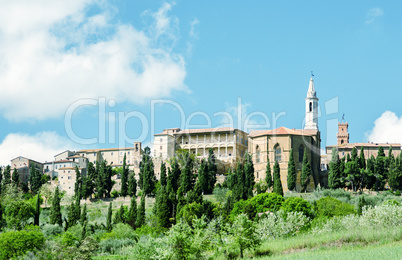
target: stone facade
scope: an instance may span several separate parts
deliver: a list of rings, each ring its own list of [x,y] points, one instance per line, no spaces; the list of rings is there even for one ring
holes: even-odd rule
[[[27,183],[30,173],[30,169],[31,165],[34,165],[35,169],[41,172],[43,172],[43,164],[34,160],[21,156],[20,156],[11,160],[11,174],[15,168],[16,168],[19,174],[19,177],[20,181]]]

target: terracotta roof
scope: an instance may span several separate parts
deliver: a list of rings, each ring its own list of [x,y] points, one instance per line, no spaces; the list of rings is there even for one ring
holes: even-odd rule
[[[397,148],[401,148],[401,144],[399,143],[349,143],[341,145],[340,144],[339,148],[348,148],[352,149],[354,147],[362,147],[360,146],[369,147],[381,147],[379,146],[385,147],[389,147],[391,146]],[[327,148],[338,147],[338,145],[329,145],[331,146],[327,146]]]
[[[20,158],[20,157],[28,160],[36,163],[42,164],[44,164],[35,160],[33,160],[23,156],[20,156],[16,157],[10,160],[12,161],[18,158]]]
[[[94,149],[90,149],[77,151],[77,153],[90,153],[104,151],[119,151],[130,150],[134,150],[134,147],[130,147],[126,148],[110,148]]]
[[[220,128],[213,128],[195,129],[184,129],[173,133],[173,135],[192,134],[199,134],[210,133],[227,132],[240,131],[244,133],[246,133],[245,132],[239,129],[237,129],[229,127],[222,127]],[[153,136],[171,135],[166,132],[161,132],[163,133],[156,134]]]
[[[312,136],[317,134],[318,130],[314,130],[296,129],[291,129],[284,127],[280,127],[272,130],[255,130],[250,132],[250,137],[256,137],[268,135],[293,135],[308,136]]]

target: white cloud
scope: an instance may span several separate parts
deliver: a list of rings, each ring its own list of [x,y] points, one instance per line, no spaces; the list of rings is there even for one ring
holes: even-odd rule
[[[368,12],[366,16],[367,17],[366,22],[368,24],[373,23],[376,18],[382,16],[384,13],[382,9],[377,7],[373,8],[371,8]]]
[[[0,145],[0,165],[10,165],[10,160],[18,156],[23,156],[40,162],[51,161],[53,160],[55,155],[68,149],[74,150],[76,145],[67,139],[60,136],[55,132],[40,132],[33,135],[22,133],[12,133],[7,135]]]
[[[375,120],[373,129],[366,134],[368,141],[373,142],[381,142],[383,143],[387,142],[392,143],[402,143],[402,116],[398,117],[394,112],[389,111],[385,111],[380,117]]]
[[[144,30],[139,30],[128,24],[112,23],[114,8],[99,0],[36,0],[0,1],[0,84],[1,88],[0,103],[0,112],[11,121],[54,118],[63,115],[69,105],[79,99],[86,98],[97,98],[101,96],[119,101],[128,101],[134,103],[142,103],[148,99],[169,96],[174,91],[187,91],[184,81],[186,75],[185,62],[183,56],[171,50],[178,37],[175,26],[174,18],[168,16],[171,5],[166,3],[155,13],[149,13],[155,22]],[[94,6],[102,11],[90,16],[87,11]],[[157,40],[166,34],[163,41]]]

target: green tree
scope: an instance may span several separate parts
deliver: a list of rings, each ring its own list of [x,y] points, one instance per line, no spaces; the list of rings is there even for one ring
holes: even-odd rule
[[[8,227],[13,228],[18,230],[22,229],[25,225],[27,225],[29,220],[34,217],[35,213],[35,209],[32,205],[32,204],[27,201],[19,200],[14,200],[7,204],[5,208],[5,217]]]
[[[12,175],[12,181],[14,185],[19,186],[19,174],[17,169],[15,167]],[[0,173],[1,175],[1,171]]]
[[[159,196],[158,195],[159,200],[157,204],[157,214],[158,224],[159,226],[164,228],[168,228],[170,225],[169,219],[171,215],[168,199],[167,188],[167,186],[161,186],[158,192]]]
[[[305,148],[303,159],[301,177],[301,181],[302,191],[306,192],[307,191],[307,187],[310,182],[311,170],[310,162],[309,161],[307,155],[307,148]]]
[[[273,192],[279,195],[283,196],[283,191],[281,179],[280,173],[280,169],[278,161],[275,161],[274,167],[273,170]]]
[[[86,223],[88,219],[87,214],[87,204],[84,204],[84,206],[82,212],[80,216],[80,221],[81,225],[85,225],[83,224]]]
[[[182,153],[183,158],[182,158],[184,163],[183,167],[181,171],[181,175],[180,176],[181,182],[180,186],[185,194],[189,191],[193,189],[194,185],[194,178],[193,169],[194,163],[192,155],[191,157],[188,151],[184,151],[183,155]]]
[[[205,194],[212,194],[214,188],[217,180],[216,176],[217,172],[217,168],[216,159],[213,150],[213,148],[209,148],[208,153],[207,167],[206,168],[208,178],[207,179],[207,189],[205,189],[203,190]]]
[[[74,203],[73,200],[68,208],[67,216],[67,220],[65,228],[66,230],[71,227],[76,225],[76,224],[79,219],[79,217],[77,215],[76,208]]]
[[[253,190],[255,183],[254,168],[252,158],[250,154],[246,152],[245,156],[244,157],[244,165],[243,170],[244,168],[245,182],[245,192],[247,196],[247,198],[249,198],[253,197]]]
[[[290,156],[288,164],[288,168],[287,183],[288,189],[293,192],[296,186],[296,171],[295,162],[294,160],[293,149],[291,149],[290,154]]]
[[[328,187],[332,189],[336,189],[341,187],[340,161],[339,158],[338,151],[336,147],[333,147],[332,152],[332,157],[329,166],[328,183]]]
[[[272,174],[271,173],[271,169],[270,165],[269,156],[267,156],[267,160],[266,169],[265,174],[266,172],[265,180],[267,184],[268,188],[268,192],[270,188],[272,188],[274,183],[273,182]]]
[[[75,166],[75,170],[76,178],[74,190],[74,197],[76,198],[80,198],[82,197],[81,193],[82,187],[82,178],[81,173],[78,167],[79,166]]]
[[[233,180],[233,188],[232,193],[233,191],[233,197],[235,201],[242,199],[246,200],[248,196],[247,191],[247,187],[245,186],[246,178],[245,174],[244,173],[243,166],[239,161],[237,164],[236,170],[233,172],[234,176],[232,177],[237,179],[235,180]]]
[[[168,175],[168,179],[170,179],[171,183],[174,193],[177,193],[178,189],[180,185],[179,178],[180,180],[181,171],[180,166],[176,157],[172,157],[170,163],[171,167]]]
[[[60,205],[60,195],[58,185],[55,190],[55,193],[52,200],[52,206],[50,209],[50,224],[54,225],[55,224],[62,225],[62,217]]]
[[[125,208],[122,204],[119,209],[116,213],[114,219],[114,224],[122,223],[125,224],[126,222],[126,213]]]
[[[40,194],[39,192],[36,196],[35,207],[34,221],[34,225],[39,226],[40,209]]]
[[[145,195],[144,193],[141,197],[141,202],[139,207],[137,211],[136,227],[140,227],[144,225],[145,223]]]
[[[152,159],[150,155],[150,149],[149,147],[145,147],[142,155],[142,159],[140,163],[140,176],[139,185],[141,189],[145,195],[149,195],[154,193],[156,181],[156,177],[154,171],[154,165]]]
[[[19,231],[14,231],[4,232],[0,234],[0,259],[16,259],[25,255],[27,252],[41,249],[45,243],[45,239],[44,235],[40,232],[39,228],[32,228],[34,227],[28,229]]]
[[[128,195],[128,175],[129,171],[126,165],[126,154],[124,154],[122,170],[121,175],[121,194],[124,198],[125,197]]]
[[[42,184],[42,174],[36,169],[35,168],[33,164],[31,165],[30,174],[30,185],[31,191],[35,194],[38,192]]]
[[[127,224],[128,224],[133,228],[135,228],[135,224],[137,216],[137,208],[136,197],[132,197],[131,200],[130,207],[127,214]]]
[[[362,145],[361,147],[359,161],[359,168],[365,170],[366,168],[366,161],[364,153],[364,148]]]
[[[11,169],[10,165],[7,165],[5,169],[4,170],[3,174],[4,176],[3,181],[3,185],[7,185],[11,183]]]
[[[136,197],[137,187],[137,182],[135,177],[135,173],[134,172],[129,176],[128,183],[128,195],[134,197]]]
[[[3,178],[2,169],[0,166],[0,194],[2,194],[2,189],[3,191],[2,186],[2,180]]]
[[[377,191],[383,189],[385,185],[386,181],[387,174],[386,167],[386,159],[383,147],[381,145],[378,150],[378,154],[376,160],[375,159],[374,171],[374,175],[376,179],[376,181],[375,186]]]
[[[402,189],[402,169],[401,158],[400,156],[391,161],[389,169],[389,178],[388,182],[390,187],[394,190],[398,190]]]
[[[203,159],[202,158],[198,171],[198,175],[197,182],[200,187],[202,191],[205,195],[209,190],[209,188],[208,179],[209,179],[208,174],[208,167],[207,162]]]
[[[106,228],[107,232],[111,232],[112,230],[112,212],[113,214],[112,206],[112,202],[110,202],[109,205],[107,216]]]
[[[261,244],[261,240],[256,231],[256,227],[253,221],[249,220],[246,214],[239,214],[235,219],[232,225],[227,225],[227,230],[229,235],[232,239],[233,243],[237,246],[240,251],[240,257],[243,258],[244,256],[244,251],[248,249],[255,249]]]
[[[166,169],[166,165],[162,160],[160,170],[160,183],[162,186],[166,186],[167,184],[167,176]]]

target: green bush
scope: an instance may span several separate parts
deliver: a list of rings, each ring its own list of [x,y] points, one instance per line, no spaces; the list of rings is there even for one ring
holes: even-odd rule
[[[61,243],[64,246],[72,246],[76,244],[76,242],[79,242],[79,238],[75,236],[70,232],[65,232],[63,235]]]
[[[138,237],[131,226],[127,224],[119,223],[115,225],[114,224],[113,230],[109,233],[103,233],[102,238],[101,236],[100,240],[115,239],[125,239],[138,240]]]
[[[49,224],[44,224],[46,225],[41,226],[41,230],[45,237],[48,238],[61,234],[63,232],[63,228],[57,224],[53,225]]]
[[[5,211],[5,218],[7,223],[10,228],[20,229],[23,228],[34,215],[35,214],[35,210],[34,208],[29,202],[21,200],[15,200],[17,201],[12,201],[6,206]]]
[[[39,228],[31,226],[27,229],[19,231],[15,231],[5,232],[0,234],[0,259],[6,259],[15,258],[24,255],[26,252],[35,250],[41,248],[45,241],[45,237],[39,230]]]
[[[251,204],[255,207],[257,213],[265,212],[269,211],[273,212],[279,210],[281,206],[285,199],[282,196],[275,193],[263,193],[254,197],[249,200]]]
[[[344,216],[350,214],[355,214],[354,206],[349,204],[345,202],[342,202],[334,198],[330,197],[325,197],[316,201],[315,205],[315,209],[317,216],[322,217]]]
[[[117,250],[122,249],[120,248],[130,246],[136,244],[136,240],[126,238],[124,239],[107,239],[103,240],[99,243],[100,249],[101,252],[104,253],[115,254]]]
[[[241,214],[246,214],[249,219],[254,219],[257,213],[256,208],[253,203],[252,204],[250,200],[240,200],[234,204],[233,210],[231,211],[230,216],[231,221],[234,221],[235,217]]]
[[[197,218],[201,218],[201,216],[205,215],[209,220],[213,219],[214,215],[214,210],[216,206],[215,204],[209,201],[204,200],[202,204],[197,203],[195,202],[188,204],[181,208],[176,217],[177,222],[181,222],[179,221],[184,220],[191,226],[192,224],[192,220],[197,217]]]
[[[312,208],[311,204],[302,198],[296,197],[290,197],[285,200],[282,205],[281,208],[285,213],[292,212],[301,212],[306,216],[311,218],[312,216]]]
[[[399,206],[401,206],[401,202],[400,204],[397,200],[393,199],[392,199],[385,201],[381,204],[384,205]]]

